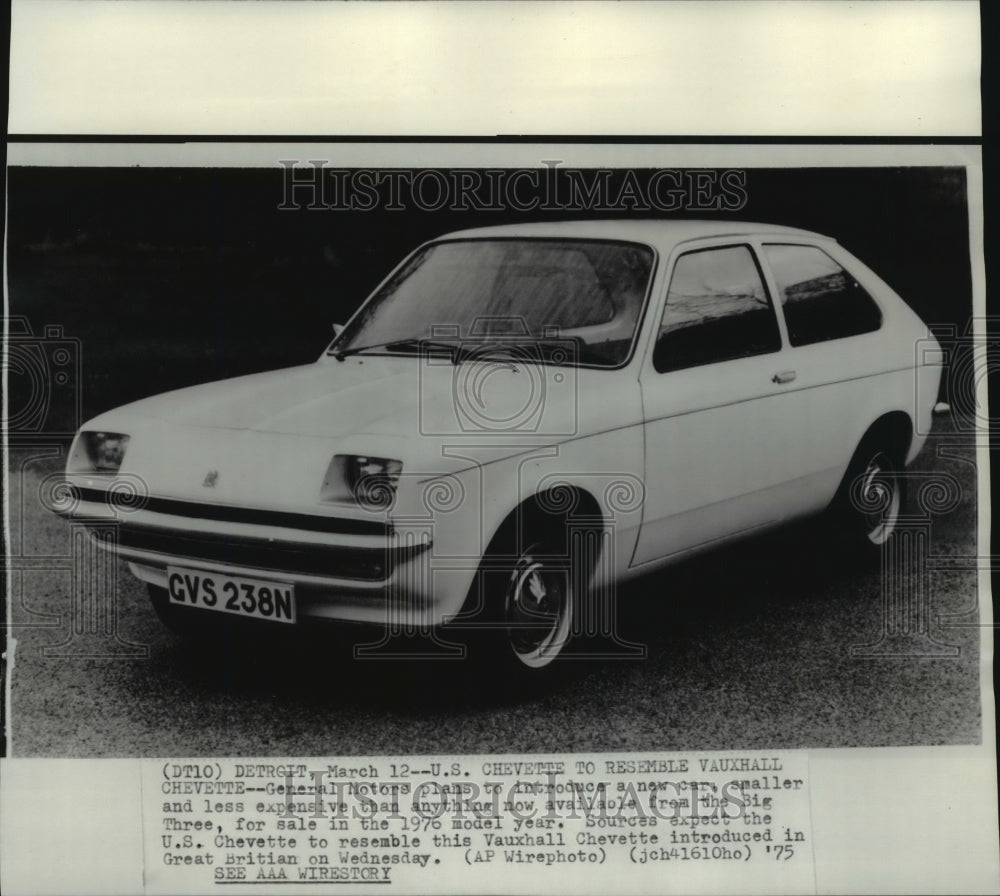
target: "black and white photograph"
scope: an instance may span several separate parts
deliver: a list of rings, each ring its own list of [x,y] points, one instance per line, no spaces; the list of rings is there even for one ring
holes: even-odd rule
[[[996,322],[987,303],[978,3],[203,3],[14,3],[4,255],[3,435],[5,623],[0,888],[14,894],[353,893],[378,885],[399,893],[990,893],[1000,887],[995,738],[988,377],[996,365]]]
[[[891,168],[575,168],[349,169],[284,158],[270,169],[11,168],[9,245],[12,532],[19,547],[18,654],[11,696],[15,756],[215,755],[533,752],[960,744],[980,742],[975,373],[966,169],[955,166]]]

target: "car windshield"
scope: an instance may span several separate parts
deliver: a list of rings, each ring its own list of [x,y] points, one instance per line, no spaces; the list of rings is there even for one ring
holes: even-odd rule
[[[339,355],[366,352],[405,352],[424,345],[433,351],[456,347],[456,358],[511,347],[537,346],[540,361],[612,367],[622,364],[629,357],[653,265],[653,250],[643,245],[589,240],[495,239],[449,241],[431,245],[416,254],[374,295],[336,341],[333,351]]]

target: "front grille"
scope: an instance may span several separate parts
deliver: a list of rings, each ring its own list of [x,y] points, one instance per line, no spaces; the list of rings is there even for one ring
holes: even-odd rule
[[[173,499],[154,496],[141,496],[133,501],[113,491],[70,485],[70,491],[75,500],[106,504],[110,508],[117,509],[120,502],[123,509],[148,511],[167,515],[228,523],[278,526],[332,534],[375,535],[384,536],[393,534],[392,525],[386,521],[337,517],[314,514],[260,509]]]
[[[177,557],[219,562],[278,572],[297,573],[370,581],[384,580],[391,574],[394,562],[414,553],[405,549],[389,548],[360,548],[274,541],[256,538],[244,538],[211,534],[179,533],[172,530],[125,524],[119,529],[119,543],[122,547],[155,552]]]

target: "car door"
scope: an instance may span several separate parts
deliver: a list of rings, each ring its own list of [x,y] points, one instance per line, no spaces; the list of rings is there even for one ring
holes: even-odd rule
[[[675,256],[657,330],[640,375],[644,414],[646,495],[641,529],[632,563],[637,566],[781,520],[795,510],[795,487],[788,470],[786,445],[795,422],[787,412],[786,392],[794,386],[795,372],[789,367],[782,327],[752,243],[731,239],[685,245]]]

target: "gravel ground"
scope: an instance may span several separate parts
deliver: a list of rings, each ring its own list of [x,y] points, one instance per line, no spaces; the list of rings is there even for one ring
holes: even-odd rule
[[[147,654],[96,658],[65,656],[71,598],[69,526],[38,505],[39,484],[62,463],[41,450],[11,452],[10,494],[14,636],[17,640],[11,687],[12,756],[101,756],[300,755],[671,750],[963,744],[980,742],[979,637],[975,582],[968,560],[975,557],[976,506],[973,450],[950,437],[954,424],[945,418],[914,468],[949,473],[962,485],[959,506],[934,517],[930,549],[935,559],[926,579],[933,638],[957,649],[949,656],[852,657],[850,647],[876,642],[883,622],[880,572],[853,564],[822,524],[798,524],[698,558],[630,584],[620,592],[619,631],[625,639],[646,644],[646,659],[576,662],[557,684],[515,697],[471,675],[465,664],[452,662],[354,661],[347,634],[251,644],[223,644],[213,651],[187,647],[159,624],[140,584],[118,563],[118,636]],[[950,454],[938,457],[937,448],[947,442]]]

